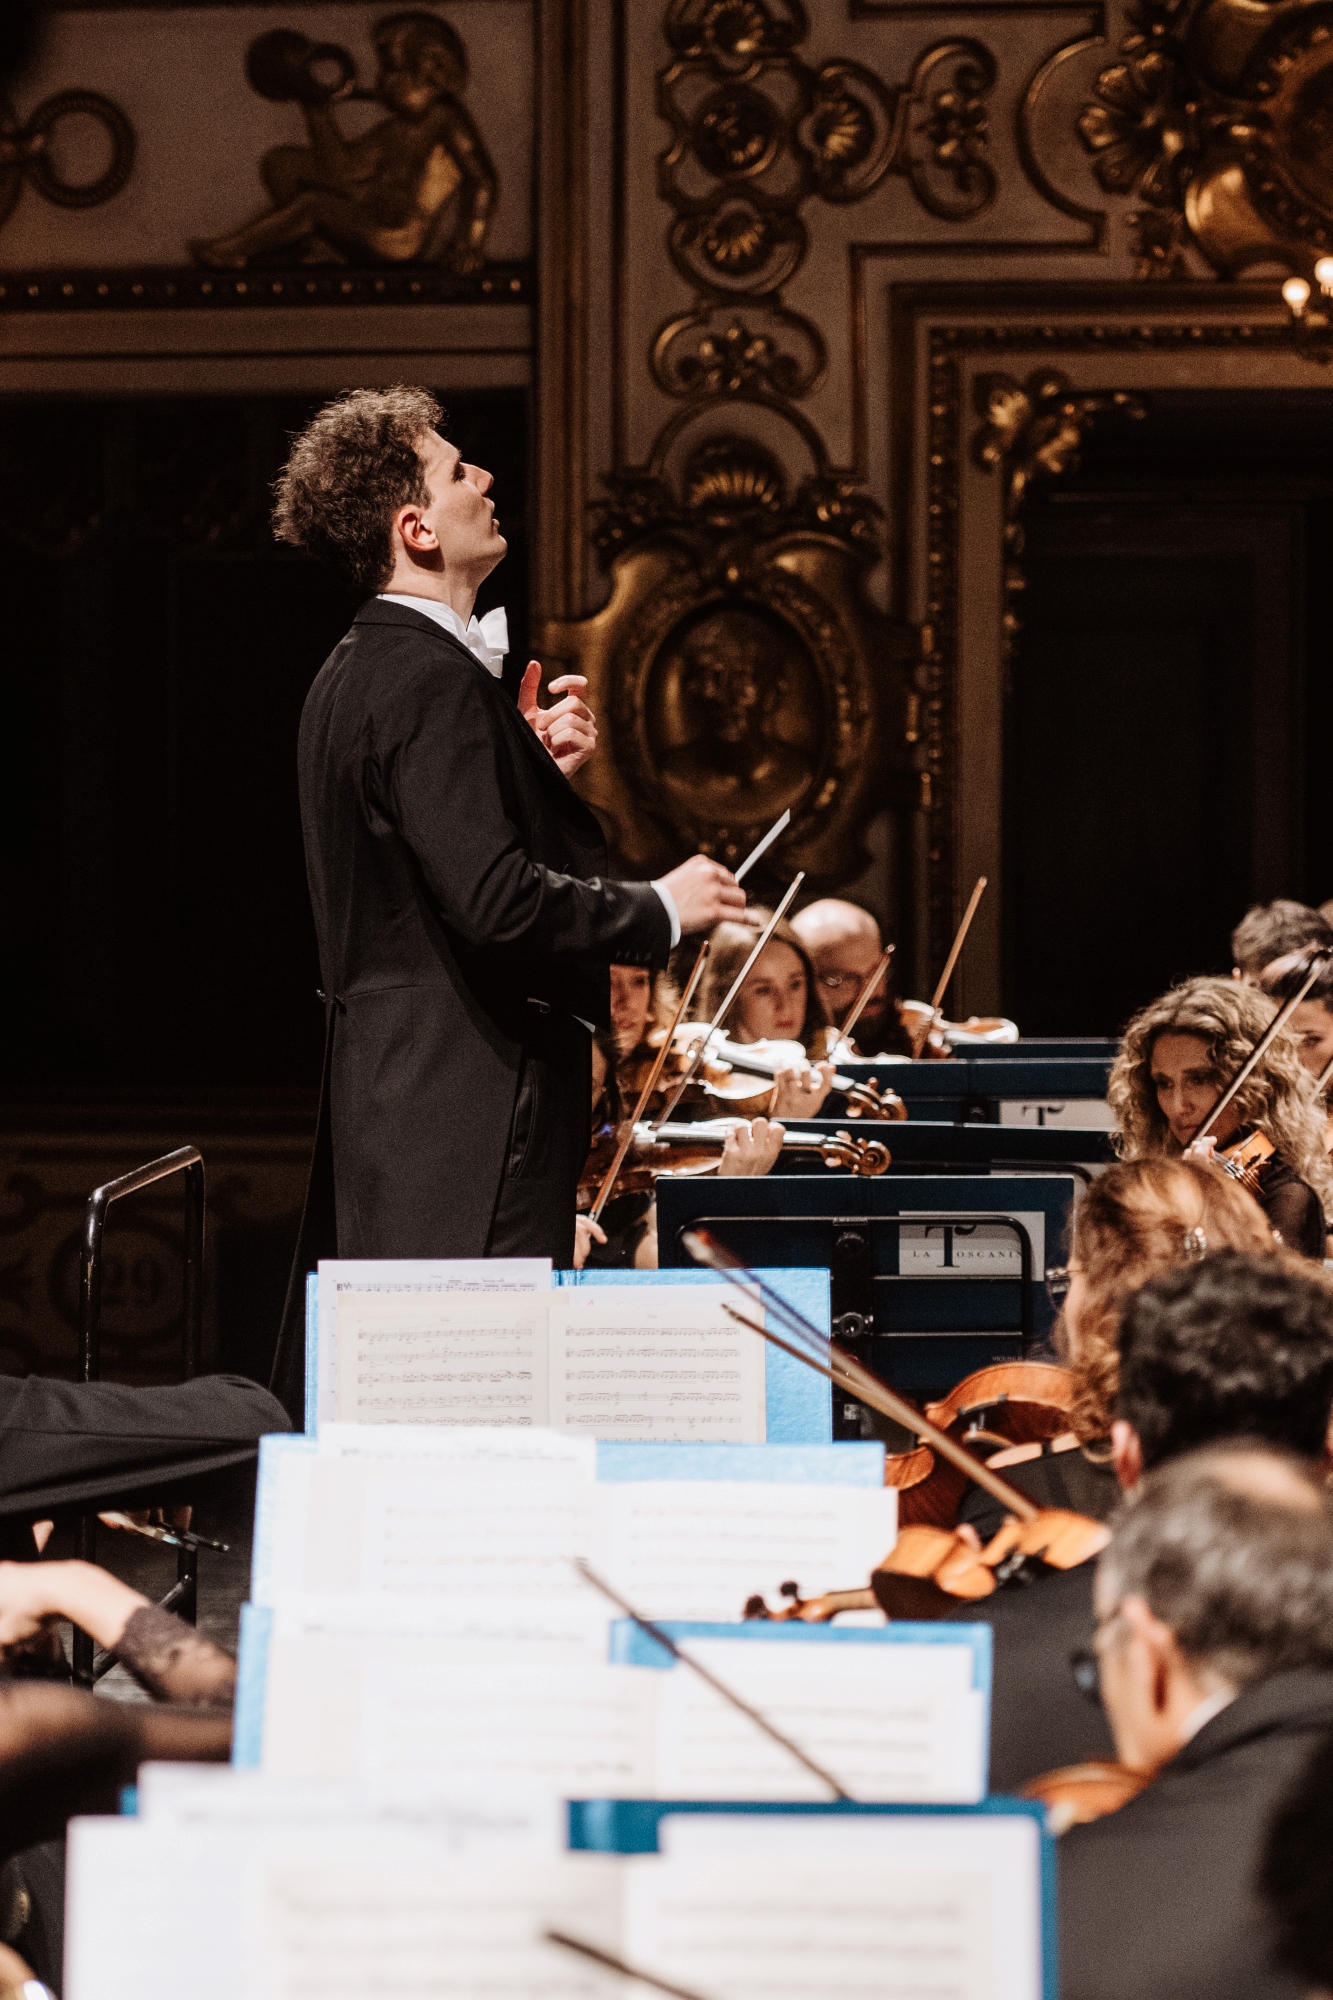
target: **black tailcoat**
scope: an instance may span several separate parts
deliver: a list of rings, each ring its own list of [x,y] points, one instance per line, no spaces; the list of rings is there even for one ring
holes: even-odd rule
[[[504,1168],[524,1050],[553,1014],[609,1025],[609,964],[661,966],[670,954],[670,922],[651,884],[606,881],[603,831],[499,684],[467,649],[426,614],[378,597],[366,604],[316,678],[303,708],[298,753],[302,824],[329,1026],[315,1162],[273,1383],[290,1410],[299,1402],[302,1280],[318,1257],[471,1258],[484,1254]]]

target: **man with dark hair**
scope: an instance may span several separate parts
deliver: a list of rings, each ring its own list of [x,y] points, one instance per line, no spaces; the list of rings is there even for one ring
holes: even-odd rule
[[[1274,960],[1312,946],[1333,946],[1333,928],[1320,912],[1291,899],[1278,899],[1266,905],[1252,906],[1232,932],[1233,978],[1255,981]]]
[[[1333,964],[1328,964],[1318,973],[1305,998],[1297,1004],[1289,1018],[1288,1031],[1295,1041],[1302,1065],[1314,1075],[1319,1076],[1333,1060]],[[1264,968],[1257,983],[1277,1001],[1292,999],[1305,984],[1310,968],[1304,952],[1285,954]]]
[[[477,590],[507,551],[489,494],[492,478],[438,434],[441,408],[424,389],[356,390],[324,408],[295,442],[276,490],[276,534],[335,561],[370,598],[313,683],[302,716],[298,753],[302,822],[329,1026],[314,1163],[273,1383],[295,1417],[303,1403],[303,1277],[319,1256],[441,1258],[539,1254],[572,1264],[577,1180],[589,1147],[590,1028],[609,1026],[609,963],[661,967],[679,936],[743,914],[745,897],[725,868],[697,855],[654,884],[606,880],[603,829],[568,781],[595,748],[595,725],[576,675],[552,684],[566,699],[543,712],[538,663],[529,665],[517,707],[499,685],[500,639],[472,616]]]
[[[1276,1805],[1333,1724],[1333,1501],[1313,1466],[1259,1444],[1233,1444],[1187,1455],[1153,1471],[1112,1520],[1112,1541],[1097,1565],[1095,1638],[1091,1653],[1119,1758],[1147,1780],[1144,1790],[1115,1812],[1064,1835],[1059,1854],[1061,1993],[1070,2000],[1293,2000],[1299,1989],[1273,1964],[1274,1934],[1257,1895],[1263,1842]]]
[[[1311,1460],[1321,1455],[1333,1405],[1333,1286],[1316,1267],[1289,1257],[1253,1258],[1222,1250],[1151,1279],[1127,1303],[1120,1327],[1120,1383],[1112,1443],[1113,1469],[1122,1492],[1131,1492],[1146,1473],[1197,1447],[1233,1438],[1256,1438]],[[1085,1641],[1092,1624],[1092,1562],[967,1606],[967,1615],[992,1624],[995,1645],[991,1765],[992,1788],[1011,1791],[1048,1769],[1113,1755],[1106,1718],[1098,1705],[1084,1701],[1067,1667],[1070,1651]],[[1000,1523],[998,1502],[991,1513],[968,1509],[983,1541]],[[1004,1472],[1021,1489],[1028,1483],[1021,1465]],[[1044,1502],[1040,1479],[1033,1479],[1033,1496]]]
[[[1333,1740],[1321,1744],[1282,1805],[1270,1831],[1261,1872],[1261,1888],[1276,1935],[1276,1960],[1298,1981],[1308,2000],[1333,2000]]]

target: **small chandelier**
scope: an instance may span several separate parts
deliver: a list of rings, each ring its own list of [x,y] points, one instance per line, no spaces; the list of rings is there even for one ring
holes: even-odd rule
[[[1281,296],[1289,311],[1297,350],[1306,359],[1324,366],[1333,360],[1333,256],[1323,256],[1314,264],[1313,275],[1321,295],[1313,309],[1310,304],[1312,287],[1304,277],[1293,275],[1282,284]]]

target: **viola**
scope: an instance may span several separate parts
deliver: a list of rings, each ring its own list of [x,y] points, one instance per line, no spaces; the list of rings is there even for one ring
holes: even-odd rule
[[[993,1364],[971,1374],[953,1388],[944,1399],[924,1406],[927,1419],[972,1449],[988,1454],[1016,1445],[1050,1442],[1067,1430],[1075,1384],[1071,1371],[1051,1363],[1015,1361]],[[899,1522],[951,1526],[970,1481],[961,1469],[940,1456],[929,1444],[918,1444],[914,1449],[886,1456],[885,1483],[899,1490]]]

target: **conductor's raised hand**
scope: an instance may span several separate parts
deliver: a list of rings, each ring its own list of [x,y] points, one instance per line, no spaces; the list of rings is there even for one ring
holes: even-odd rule
[[[594,715],[582,698],[588,684],[585,676],[561,675],[551,682],[549,692],[554,695],[564,693],[565,698],[546,710],[539,705],[542,669],[538,661],[530,661],[519,690],[518,705],[520,713],[533,729],[564,775],[569,778],[585,764],[596,748],[597,734]]]
[[[695,855],[661,879],[676,906],[683,935],[711,930],[716,923],[726,920],[739,921],[745,916],[746,894],[729,871],[706,856]]]

